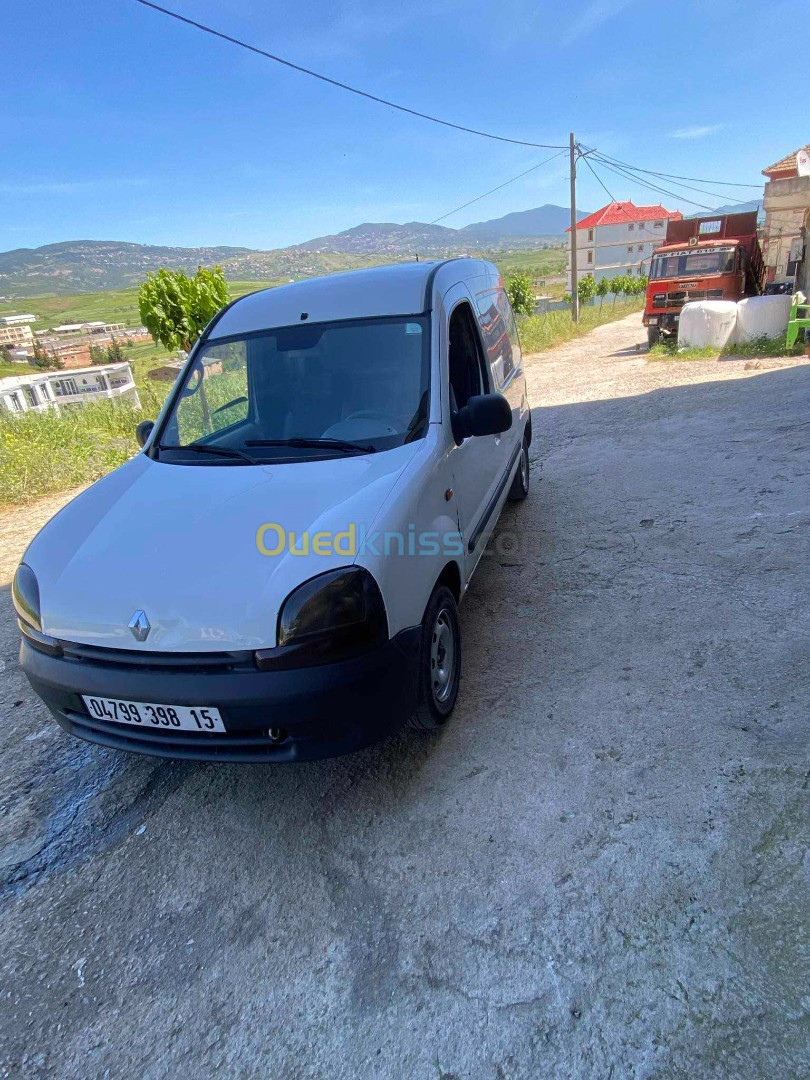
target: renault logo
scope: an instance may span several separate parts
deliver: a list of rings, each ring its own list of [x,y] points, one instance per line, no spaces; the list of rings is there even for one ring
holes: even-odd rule
[[[128,627],[137,641],[142,642],[146,640],[151,628],[148,618],[143,610],[137,610],[132,617],[128,625]]]

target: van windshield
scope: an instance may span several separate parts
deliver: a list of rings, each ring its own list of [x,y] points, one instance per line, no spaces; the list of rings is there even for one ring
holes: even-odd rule
[[[251,464],[383,451],[423,436],[427,425],[429,390],[429,325],[426,315],[298,325],[214,341],[202,347],[185,373],[155,447],[162,460],[185,464]]]

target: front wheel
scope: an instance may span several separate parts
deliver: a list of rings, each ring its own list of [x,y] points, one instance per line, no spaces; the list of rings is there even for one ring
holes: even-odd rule
[[[648,345],[651,349],[654,345],[658,344],[661,338],[661,333],[659,327],[648,326],[647,331],[648,341]]]
[[[411,719],[411,727],[420,731],[439,730],[448,720],[456,702],[459,687],[461,666],[461,643],[456,601],[451,591],[445,585],[439,585],[433,591],[423,618],[419,666],[417,707]]]
[[[519,466],[514,478],[508,494],[508,501],[516,502],[524,500],[529,495],[530,475],[529,448],[528,444],[525,440],[521,448],[521,450]]]

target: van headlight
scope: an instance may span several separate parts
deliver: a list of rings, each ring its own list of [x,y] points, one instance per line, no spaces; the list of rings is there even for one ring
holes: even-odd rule
[[[387,618],[381,593],[372,575],[362,568],[349,567],[322,574],[302,584],[287,597],[280,611],[276,648],[256,651],[256,665],[263,670],[316,665],[330,663],[363,653],[385,643],[388,638]]]
[[[26,563],[21,563],[18,567],[12,583],[12,600],[17,614],[20,619],[38,631],[42,632],[39,587],[36,577],[32,569]]]
[[[59,641],[42,633],[40,598],[38,583],[33,571],[26,563],[21,563],[18,567],[12,583],[12,599],[18,618],[19,628],[28,642],[39,651],[52,656],[62,656],[62,648]]]

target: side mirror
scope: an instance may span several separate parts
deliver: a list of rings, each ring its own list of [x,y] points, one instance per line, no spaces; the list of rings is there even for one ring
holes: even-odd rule
[[[136,428],[136,437],[139,445],[142,449],[148,440],[154,427],[154,421],[150,420],[144,420],[139,423]]]
[[[512,410],[506,398],[497,393],[469,397],[467,404],[452,417],[452,429],[457,442],[471,436],[481,436],[498,434],[511,428],[513,420]]]

